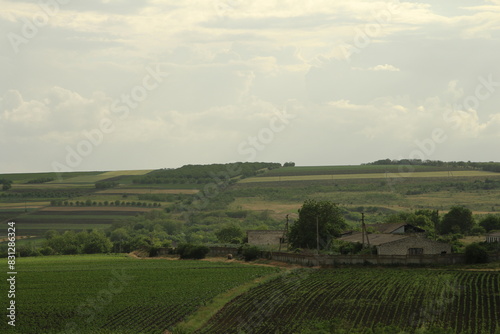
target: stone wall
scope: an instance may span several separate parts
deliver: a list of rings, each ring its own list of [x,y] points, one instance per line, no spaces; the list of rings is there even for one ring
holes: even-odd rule
[[[405,255],[327,255],[301,254],[281,252],[275,252],[261,251],[261,258],[290,263],[305,266],[312,266],[333,267],[341,265],[362,265],[366,264],[377,265],[438,265],[461,264],[465,263],[465,254],[448,254],[411,256]],[[210,256],[225,256],[229,254],[237,255],[237,249],[232,247],[211,247]],[[500,252],[489,253],[490,261],[500,261]]]

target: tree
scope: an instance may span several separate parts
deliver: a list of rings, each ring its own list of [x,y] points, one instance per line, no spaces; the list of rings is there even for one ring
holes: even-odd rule
[[[4,179],[0,179],[0,183],[2,184],[2,189],[3,191],[7,191],[7,190],[11,189],[12,185],[12,181],[10,180]]]
[[[215,234],[217,238],[220,243],[239,243],[243,240],[244,235],[243,231],[240,228],[233,224],[232,224],[223,228],[215,233]]]
[[[388,216],[385,221],[388,223],[405,223],[413,225],[421,228],[429,232],[434,232],[435,228],[439,221],[439,214],[437,210],[425,210],[417,210],[414,212],[402,212]]]
[[[210,250],[207,246],[202,245],[186,244],[182,244],[177,247],[177,251],[180,256],[181,259],[203,259],[207,255]]]
[[[319,236],[319,244],[321,248],[325,248],[334,237],[338,237],[342,231],[346,229],[347,225],[343,217],[341,209],[334,203],[327,201],[306,200],[300,210],[298,210],[299,216],[298,220],[294,222],[289,231],[289,241],[292,247],[299,248],[316,248],[318,242],[317,237],[317,229]]]
[[[474,219],[471,210],[463,206],[453,206],[448,213],[443,216],[439,229],[442,234],[457,233],[463,233],[465,234],[470,232],[474,225]]]
[[[111,241],[100,231],[93,231],[85,235],[84,232],[80,232],[85,240],[83,246],[83,253],[90,254],[103,253],[107,253],[111,252],[113,245]]]
[[[258,258],[260,258],[259,257],[261,253],[260,249],[256,246],[250,246],[246,244],[241,249],[241,253],[245,261],[252,261]]]
[[[479,224],[482,227],[488,232],[494,230],[500,230],[500,215],[489,215],[484,218],[483,218]]]
[[[470,264],[481,263],[486,263],[489,261],[489,257],[487,251],[485,247],[477,243],[472,243],[465,248],[465,251],[466,263]]]

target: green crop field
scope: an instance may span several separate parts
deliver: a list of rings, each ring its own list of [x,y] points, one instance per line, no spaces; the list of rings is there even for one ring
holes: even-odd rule
[[[360,179],[385,179],[389,180],[403,178],[431,178],[466,177],[479,177],[498,176],[498,173],[481,171],[462,171],[425,171],[394,173],[390,172],[386,173],[381,172],[367,173],[351,173],[329,174],[301,174],[300,172],[295,175],[273,176],[263,176],[248,178],[238,181],[241,183],[264,182],[296,181],[327,180],[337,180]]]
[[[145,260],[133,259],[125,256],[105,255],[87,255],[85,256],[56,256],[37,258],[21,258],[17,259],[16,304],[16,327],[9,327],[5,320],[1,322],[0,332],[8,333],[163,333],[221,293],[262,276],[279,272],[276,268],[216,262],[176,260]],[[2,293],[1,301],[3,305],[8,305],[7,294]]]
[[[412,172],[457,171],[463,171],[463,168],[451,167],[423,166],[425,165],[348,165],[344,166],[304,166],[286,167],[270,170],[260,175],[261,177],[280,176],[289,176],[322,175],[352,174],[389,173],[397,173],[395,174]]]
[[[152,170],[131,170],[129,171],[118,171],[100,172],[97,174],[91,174],[78,176],[66,179],[61,182],[68,183],[74,183],[78,184],[83,183],[93,183],[107,179],[120,177],[127,176],[138,176],[146,174]],[[56,180],[51,183],[60,183]]]
[[[328,333],[342,330],[346,333],[381,326],[391,326],[410,333],[419,328],[447,328],[456,333],[494,333],[496,328],[500,328],[500,271],[375,268],[300,269],[285,271],[274,267],[245,265],[236,263],[178,260],[140,260],[121,255],[81,255],[77,256],[54,256],[17,259],[16,296],[16,328],[9,327],[4,320],[0,326],[0,332],[16,333],[164,333],[168,330],[174,333],[188,333],[175,329],[182,321],[198,322],[196,333],[299,333],[303,330],[331,328]],[[271,277],[281,272],[279,276],[225,301],[220,310],[214,309],[211,318],[199,310],[210,306],[215,297],[262,277]],[[2,304],[7,305],[7,294],[2,294]]]
[[[116,221],[137,215],[151,210],[146,208],[123,207],[48,207],[41,210],[31,210],[26,214],[23,209],[10,210],[8,209],[0,210],[0,218],[14,220],[17,224],[17,235],[22,236],[32,236],[36,235],[41,236],[48,230],[56,230],[60,231],[71,230],[105,229],[109,227]],[[6,229],[0,232],[0,238],[6,236]]]
[[[64,181],[64,180],[81,176],[89,176],[101,174],[103,172],[66,172],[62,173],[50,172],[45,173],[18,173],[4,174],[0,174],[0,179],[7,179],[12,181],[15,183],[26,183],[32,180],[44,178],[53,178],[55,182]]]
[[[435,327],[449,329],[454,333],[491,333],[500,328],[500,279],[498,271],[473,272],[469,271],[445,271],[441,270],[356,268],[343,269],[300,270],[257,287],[231,301],[197,333],[218,333],[298,333],[302,330],[315,328],[330,329],[316,333],[347,333],[377,326],[392,326],[411,333],[418,328],[430,328]]]

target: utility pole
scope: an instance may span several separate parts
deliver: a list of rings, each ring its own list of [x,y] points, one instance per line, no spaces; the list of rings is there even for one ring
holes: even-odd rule
[[[319,254],[319,219],[317,215],[316,220],[316,226],[317,242],[317,254]]]
[[[364,213],[361,213],[362,217],[361,216],[362,232],[362,244],[364,248],[365,245],[365,235],[366,231],[364,221]]]
[[[283,244],[286,239],[287,246],[287,250],[289,250],[289,248],[288,243],[289,245],[288,238],[288,232],[289,220],[289,216],[287,213],[286,217],[285,230],[283,232],[282,240],[280,240],[279,249],[279,251],[281,251],[281,247],[282,242],[283,240]]]
[[[365,237],[366,235],[366,239],[368,247],[370,247],[370,244],[366,227],[364,219],[364,213],[362,213],[362,220],[361,218],[362,224],[362,228],[363,248],[365,244]]]

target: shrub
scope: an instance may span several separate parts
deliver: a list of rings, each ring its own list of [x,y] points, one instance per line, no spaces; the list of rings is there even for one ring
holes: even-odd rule
[[[477,226],[476,224],[471,230],[471,234],[477,236],[482,235],[486,233],[486,230],[481,226]]]
[[[259,248],[256,246],[250,246],[246,245],[242,247],[241,253],[245,261],[252,261],[260,257],[261,252]]]
[[[46,256],[49,255],[55,255],[56,253],[51,247],[47,246],[46,246],[42,248],[41,247],[40,252],[41,254]]]
[[[17,248],[20,257],[24,257],[37,256],[41,255],[39,251],[34,248],[30,245],[24,245]]]
[[[181,259],[203,259],[207,255],[210,250],[208,247],[201,245],[186,244],[182,244],[177,247],[177,252],[180,256]]]
[[[465,248],[465,251],[466,263],[470,264],[483,263],[487,263],[489,259],[489,257],[487,251],[485,247],[476,243],[472,243]]]

